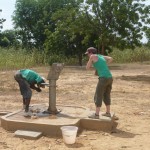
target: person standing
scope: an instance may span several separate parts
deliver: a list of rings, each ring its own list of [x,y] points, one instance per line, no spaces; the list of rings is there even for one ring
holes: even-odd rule
[[[29,111],[29,107],[32,95],[32,91],[31,89],[38,91],[36,92],[41,92],[41,88],[45,88],[45,85],[40,84],[43,83],[45,83],[44,78],[42,77],[36,72],[32,70],[28,69],[21,69],[23,70],[19,70],[15,73],[14,77],[18,84],[20,89],[21,94],[23,98],[23,109],[25,109],[26,116]]]
[[[93,47],[89,47],[86,52],[85,54],[89,57],[89,59],[86,66],[86,69],[90,69],[93,66],[95,69],[98,76],[98,81],[94,97],[94,101],[96,108],[95,113],[88,116],[89,118],[98,119],[99,119],[100,111],[100,109],[102,105],[102,101],[103,101],[106,107],[106,113],[102,114],[102,115],[107,117],[111,117],[110,109],[111,101],[111,91],[113,82],[113,78],[111,73],[107,65],[113,61],[113,58],[108,56],[104,56],[99,54],[97,54],[97,49]]]

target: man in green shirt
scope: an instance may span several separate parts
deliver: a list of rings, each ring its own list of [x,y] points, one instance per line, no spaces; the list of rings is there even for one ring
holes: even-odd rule
[[[86,66],[86,69],[90,69],[92,66],[94,67],[99,78],[99,80],[97,84],[96,90],[94,98],[94,102],[95,102],[96,109],[95,113],[89,116],[89,118],[92,118],[99,119],[99,117],[100,109],[102,105],[102,100],[105,104],[106,108],[106,113],[101,115],[103,115],[109,117],[111,117],[110,111],[111,99],[110,95],[112,87],[113,80],[112,75],[109,69],[107,64],[112,62],[113,61],[112,57],[100,55],[101,54],[97,54],[97,49],[93,48],[95,47],[92,47],[88,48],[85,54],[89,57],[89,59]]]
[[[32,95],[32,91],[31,89],[38,91],[36,92],[41,92],[41,88],[42,88],[46,87],[40,83],[45,83],[44,78],[39,75],[39,74],[32,70],[28,69],[22,69],[24,70],[19,70],[15,73],[14,77],[17,82],[18,82],[21,94],[23,98],[23,104],[25,111],[25,113],[28,113],[29,109],[29,107]]]

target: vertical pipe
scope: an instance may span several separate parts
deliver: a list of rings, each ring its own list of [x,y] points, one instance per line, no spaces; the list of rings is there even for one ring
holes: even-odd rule
[[[54,114],[58,113],[56,106],[56,80],[58,80],[59,76],[60,73],[63,68],[63,64],[55,63],[53,63],[51,69],[50,67],[50,71],[47,78],[49,81],[49,106],[48,110],[49,112]]]
[[[57,111],[56,106],[56,80],[55,79],[53,80],[49,80],[49,111],[52,112],[53,112]]]

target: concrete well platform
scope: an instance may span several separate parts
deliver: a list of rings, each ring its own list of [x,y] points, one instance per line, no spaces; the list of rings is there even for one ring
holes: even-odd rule
[[[31,115],[34,109],[39,111],[36,114],[37,118],[33,120],[32,116],[28,118],[24,117],[24,111],[22,110],[17,111],[6,115],[1,117],[1,126],[5,129],[9,131],[24,130],[35,131],[40,132],[44,135],[58,136],[62,135],[60,127],[62,126],[71,125],[79,127],[79,132],[83,131],[81,129],[97,130],[109,132],[115,129],[116,128],[118,123],[113,119],[113,113],[111,118],[102,116],[100,116],[100,119],[89,119],[88,116],[92,112],[88,109],[83,107],[73,106],[69,106],[57,105],[57,109],[61,109],[62,111],[58,114],[55,116],[43,113],[43,111],[47,109],[49,105],[45,104],[42,104],[38,105],[34,105],[29,108],[32,110]]]

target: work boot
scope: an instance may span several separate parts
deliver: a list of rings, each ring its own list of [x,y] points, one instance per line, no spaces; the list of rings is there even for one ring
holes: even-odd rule
[[[107,112],[101,115],[104,116],[109,117],[113,117],[114,120],[119,120],[119,116],[118,118],[115,114],[112,116],[110,115],[112,114]]]
[[[102,116],[111,117],[111,113],[105,112],[107,113],[103,113]]]

